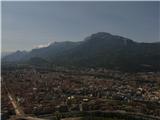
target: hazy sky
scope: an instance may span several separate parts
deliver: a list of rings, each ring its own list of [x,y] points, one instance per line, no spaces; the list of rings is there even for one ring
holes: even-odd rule
[[[160,23],[160,3],[156,2],[115,2],[111,2],[107,1],[103,2],[56,2],[53,1],[49,2],[31,2],[2,2],[2,51],[29,50],[39,45],[47,44],[51,42],[58,41],[81,41],[86,37],[93,33],[100,32],[110,32],[108,33],[119,35],[130,38],[136,41],[145,42],[151,42],[160,41],[159,33]]]

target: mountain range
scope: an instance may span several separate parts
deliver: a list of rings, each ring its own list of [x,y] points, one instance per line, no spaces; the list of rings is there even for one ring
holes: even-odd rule
[[[62,42],[57,42],[53,43],[46,47],[40,48],[35,48],[28,52],[24,51],[18,51],[6,56],[2,59],[2,64],[6,62],[15,63],[25,63],[38,66],[43,65],[56,65],[70,67],[68,66],[80,67],[99,68],[104,68],[120,70],[131,71],[160,71],[160,42],[150,43],[144,43],[136,42],[130,39],[120,36],[104,32],[100,32],[93,34],[88,37],[83,40],[85,41],[75,42],[68,41]]]

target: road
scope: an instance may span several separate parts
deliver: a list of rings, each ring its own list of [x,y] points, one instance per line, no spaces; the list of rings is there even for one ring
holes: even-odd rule
[[[30,120],[45,120],[47,119],[43,119],[30,116],[26,115],[18,103],[17,103],[15,98],[13,94],[12,95],[10,91],[9,93],[9,90],[6,85],[4,82],[5,89],[7,93],[8,97],[10,101],[11,102],[16,114],[17,115],[10,119],[13,120],[19,119]]]

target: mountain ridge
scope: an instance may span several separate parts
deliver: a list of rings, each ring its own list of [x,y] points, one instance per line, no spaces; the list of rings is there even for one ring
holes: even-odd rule
[[[40,61],[47,61],[47,63],[58,65],[66,66],[87,67],[101,67],[115,69],[126,70],[130,69],[139,70],[143,69],[152,70],[160,70],[160,43],[144,43],[136,42],[130,39],[124,37],[103,32],[100,32],[93,34],[84,39],[84,41],[76,42],[67,41],[63,42],[56,42],[49,45],[48,47],[32,49],[30,52],[22,52],[22,53],[19,51],[10,55],[5,57],[3,61],[13,62],[12,61],[16,62],[21,61],[29,61],[34,58],[36,58],[45,59]]]

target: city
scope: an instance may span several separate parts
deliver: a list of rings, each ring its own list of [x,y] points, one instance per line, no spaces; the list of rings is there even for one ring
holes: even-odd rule
[[[76,71],[74,70],[63,69],[62,71],[58,70],[51,70],[27,68],[28,69],[20,69],[8,71],[2,71],[2,116],[7,117],[15,115],[14,110],[10,102],[6,92],[4,88],[6,83],[8,88],[12,93],[15,97],[16,100],[26,114],[32,114],[38,116],[48,115],[54,117],[56,112],[63,113],[67,113],[87,111],[104,111],[113,112],[117,111],[122,112],[127,112],[137,114],[139,113],[157,117],[157,120],[160,116],[160,73],[149,72],[143,73],[123,73],[119,71],[108,70],[104,69],[89,69]]]

